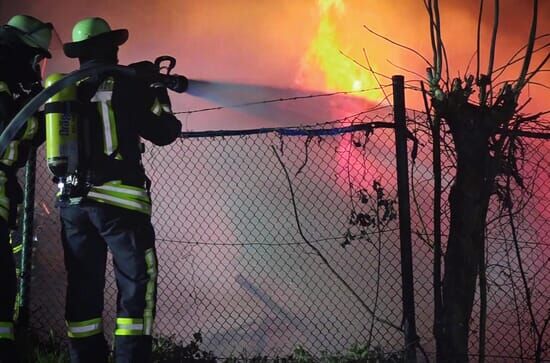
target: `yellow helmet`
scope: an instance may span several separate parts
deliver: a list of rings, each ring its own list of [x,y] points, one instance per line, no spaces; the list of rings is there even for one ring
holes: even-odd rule
[[[91,48],[110,46],[119,46],[126,42],[129,35],[127,29],[122,29],[112,30],[108,23],[104,19],[97,17],[89,17],[81,20],[74,25],[72,33],[72,42],[64,44],[63,48],[66,56],[73,58],[77,58],[87,50]]]
[[[18,38],[27,45],[33,48],[40,50],[46,57],[51,58],[51,53],[47,50],[49,49],[52,36],[53,27],[51,23],[45,23],[29,15],[14,15],[5,26],[14,30]]]

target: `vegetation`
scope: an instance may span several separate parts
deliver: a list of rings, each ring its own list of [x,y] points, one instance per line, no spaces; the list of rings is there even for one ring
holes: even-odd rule
[[[158,363],[175,363],[186,362],[209,363],[221,362],[230,363],[310,363],[395,363],[404,361],[402,352],[388,352],[380,347],[369,347],[365,345],[354,344],[347,351],[340,353],[333,353],[323,352],[318,358],[301,346],[297,346],[291,354],[274,358],[260,355],[249,355],[245,352],[225,358],[216,358],[212,352],[201,350],[202,337],[200,332],[194,334],[190,343],[185,345],[174,337],[154,337],[153,362]],[[69,363],[65,344],[60,339],[51,333],[45,341],[41,341],[34,337],[28,336],[20,341],[21,351],[25,353],[23,357],[23,362],[42,363]]]

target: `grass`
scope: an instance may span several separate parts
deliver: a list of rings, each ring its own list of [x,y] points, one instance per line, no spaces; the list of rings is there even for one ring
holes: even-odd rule
[[[25,363],[68,363],[69,359],[63,343],[60,339],[50,332],[46,340],[39,340],[36,336],[31,333],[20,332],[18,335],[17,345],[18,343],[18,351],[21,352],[21,361]]]
[[[202,338],[201,333],[196,333],[188,345],[172,336],[168,337],[155,337],[153,343],[153,363],[178,363],[183,362],[214,363],[218,362],[231,363],[334,363],[395,363],[404,362],[401,352],[386,352],[380,347],[368,347],[364,345],[354,345],[344,352],[336,354],[323,352],[320,356],[315,356],[302,347],[298,345],[290,355],[278,357],[256,355],[250,356],[245,352],[225,358],[216,358],[211,351],[201,350]],[[34,337],[28,335],[19,341],[20,351],[24,352],[23,363],[69,363],[65,344],[51,333],[45,341],[40,341]]]

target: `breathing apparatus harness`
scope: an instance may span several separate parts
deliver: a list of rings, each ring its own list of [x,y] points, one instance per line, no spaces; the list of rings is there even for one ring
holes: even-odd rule
[[[178,93],[182,93],[186,91],[188,84],[187,78],[180,75],[170,74],[176,63],[175,58],[168,56],[160,56],[153,63],[146,61],[136,63],[131,66],[113,65],[99,65],[75,71],[66,75],[60,74],[53,74],[48,77],[45,83],[46,87],[27,103],[11,121],[0,136],[0,155],[4,152],[10,142],[24,125],[29,118],[35,114],[41,106],[45,103],[47,145],[46,150],[48,166],[56,181],[63,187],[63,194],[69,197],[85,195],[91,186],[91,180],[86,176],[87,171],[78,170],[78,141],[77,137],[78,117],[78,107],[76,101],[76,84],[88,78],[94,78],[101,79],[105,74],[114,75],[118,74],[138,78],[153,87],[165,87]],[[165,74],[160,72],[166,70]]]

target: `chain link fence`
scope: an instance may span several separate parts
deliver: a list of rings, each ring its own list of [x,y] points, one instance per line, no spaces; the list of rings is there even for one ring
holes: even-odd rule
[[[300,346],[315,355],[344,352],[355,344],[381,347],[387,354],[403,348],[401,285],[394,130],[388,126],[394,117],[387,107],[321,126],[236,132],[207,132],[185,133],[180,140],[164,148],[147,145],[143,161],[152,181],[153,215],[159,260],[159,288],[155,334],[186,343],[196,331],[202,333],[202,348],[220,357],[261,355],[271,357],[287,355]],[[528,192],[521,192],[526,205],[515,213],[518,247],[516,251],[508,222],[496,203],[493,207],[488,231],[487,258],[488,301],[487,348],[489,359],[514,361],[533,356],[533,332],[530,326],[531,310],[540,324],[548,316],[550,276],[549,269],[550,248],[546,237],[550,232],[548,199],[548,142],[537,140],[528,143],[525,163],[530,182]],[[45,166],[43,150],[38,150],[35,222],[36,238],[31,288],[31,327],[39,333],[65,334],[64,317],[65,275],[58,214],[54,204],[55,187]],[[433,182],[431,148],[427,132],[423,128],[425,114],[410,111],[408,125],[418,141],[417,148],[410,143],[410,168],[417,331],[426,352],[434,352],[433,325],[432,249],[430,244],[432,229]],[[105,297],[105,331],[111,334],[115,312],[116,287],[109,267]],[[453,159],[444,156],[444,203],[452,178]],[[519,272],[518,249],[531,296],[532,310],[526,309],[525,283]],[[472,353],[477,350],[477,310],[472,319]],[[444,217],[449,205],[443,205]]]

